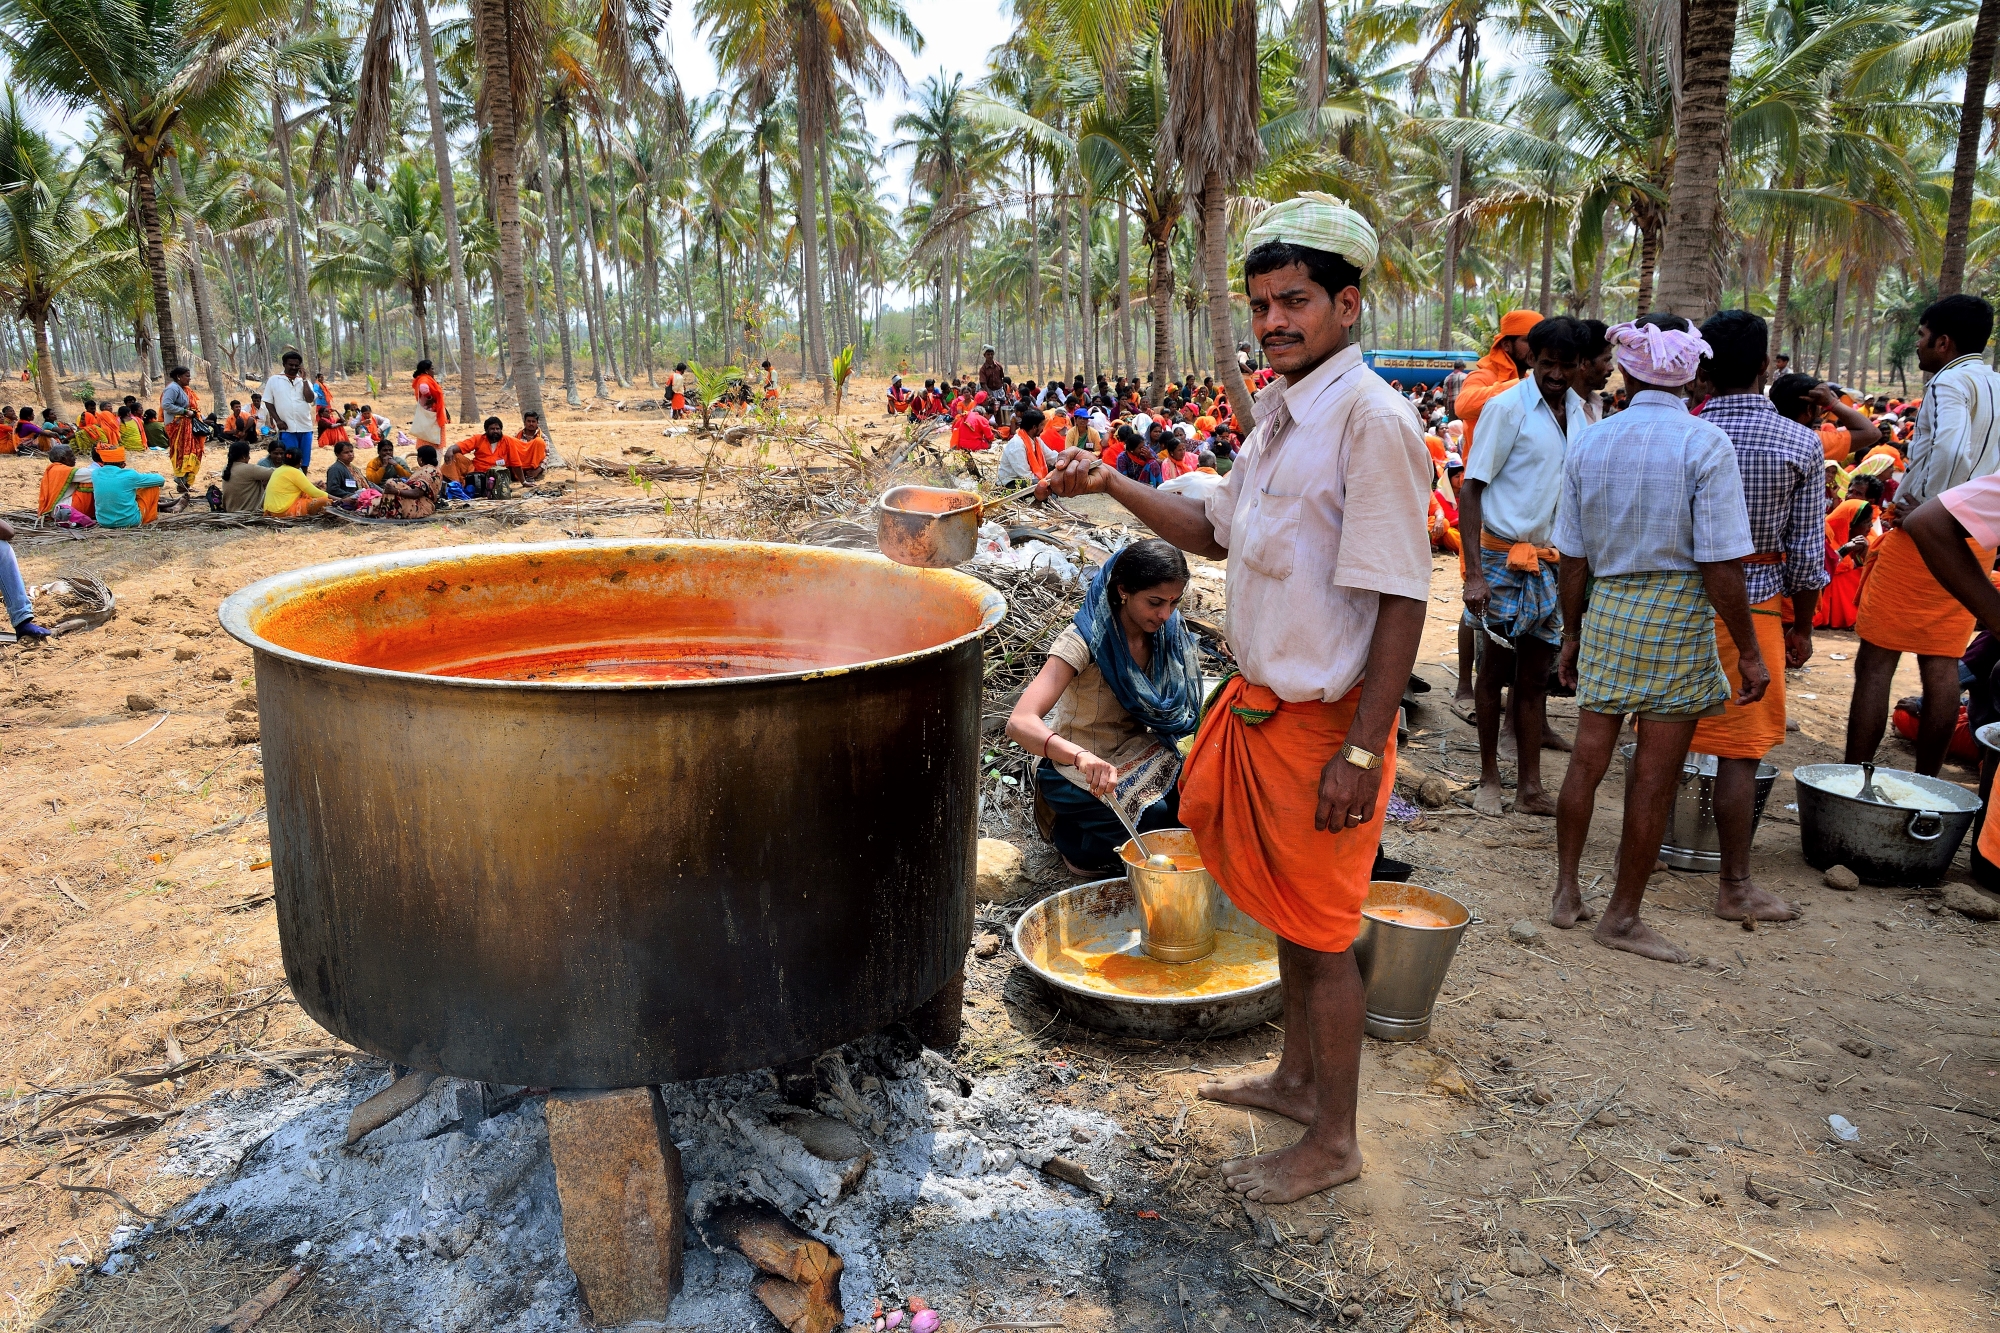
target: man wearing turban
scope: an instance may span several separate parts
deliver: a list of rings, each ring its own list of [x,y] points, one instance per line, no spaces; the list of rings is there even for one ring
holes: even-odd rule
[[[1185,764],[1180,811],[1218,883],[1238,908],[1277,934],[1287,1020],[1283,1056],[1274,1072],[1203,1085],[1207,1099],[1274,1110],[1308,1127],[1294,1146],[1223,1167],[1229,1185],[1255,1202],[1283,1204],[1352,1179],[1362,1170],[1354,1114],[1366,998],[1352,953],[1393,780],[1396,713],[1426,617],[1431,562],[1425,515],[1433,470],[1412,405],[1365,366],[1351,332],[1362,311],[1362,277],[1377,258],[1375,233],[1360,215],[1328,196],[1312,192],[1270,207],[1250,228],[1243,262],[1254,335],[1279,378],[1256,396],[1255,425],[1222,489],[1205,499],[1153,490],[1074,450],[1060,458],[1048,482],[1057,493],[1106,492],[1175,546],[1213,558],[1228,557],[1228,636],[1238,667],[1209,706]]]
[[[1615,887],[1593,934],[1599,943],[1666,962],[1686,962],[1688,953],[1641,921],[1639,913],[1698,720],[1723,715],[1726,700],[1745,708],[1761,699],[1770,683],[1748,602],[1743,560],[1755,551],[1735,447],[1725,431],[1688,413],[1683,398],[1710,346],[1678,315],[1652,314],[1608,331],[1631,399],[1628,408],[1581,433],[1565,455],[1554,542],[1560,554],[1559,589],[1563,644],[1557,667],[1564,684],[1575,688],[1579,719],[1573,756],[1558,799],[1558,872],[1550,920],[1565,930],[1594,915],[1582,898],[1577,874],[1598,790],[1627,715],[1637,715],[1639,742],[1628,772]],[[1735,646],[1740,688],[1733,691],[1717,652],[1715,622],[1720,619]]]

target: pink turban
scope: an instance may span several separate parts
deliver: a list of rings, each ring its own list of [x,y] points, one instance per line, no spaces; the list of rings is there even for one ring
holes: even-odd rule
[[[1699,333],[1692,330],[1672,330],[1633,323],[1621,323],[1608,330],[1607,337],[1614,347],[1614,357],[1619,367],[1643,382],[1670,387],[1686,385],[1695,378],[1702,358],[1712,355],[1712,350]]]

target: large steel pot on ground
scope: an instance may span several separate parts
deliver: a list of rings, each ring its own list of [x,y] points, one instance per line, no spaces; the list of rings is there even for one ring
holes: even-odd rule
[[[951,571],[907,569],[873,554],[765,544],[635,541],[476,546],[416,551],[318,566],[265,579],[223,602],[223,627],[254,649],[277,905],[286,973],[304,1009],[331,1032],[401,1064],[495,1083],[626,1088],[713,1075],[807,1057],[916,1010],[959,970],[971,932],[982,636],[1005,611],[992,588]]]
[[[1846,764],[1807,765],[1794,770],[1803,855],[1808,864],[1820,870],[1842,863],[1868,884],[1925,887],[1939,883],[1976,817],[1980,802],[1975,793],[1947,780],[1884,767]]]

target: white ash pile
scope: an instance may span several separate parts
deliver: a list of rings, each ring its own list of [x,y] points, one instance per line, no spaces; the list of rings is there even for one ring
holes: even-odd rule
[[[770,1070],[662,1088],[689,1189],[685,1282],[664,1328],[767,1331],[777,1326],[751,1293],[759,1275],[711,1221],[734,1202],[766,1203],[826,1244],[841,1260],[840,1293],[848,1324],[863,1323],[875,1301],[924,1296],[954,1324],[1053,1317],[1066,1294],[1098,1286],[1113,1234],[1097,1191],[1111,1189],[1128,1140],[1103,1116],[1045,1101],[1049,1080],[1067,1072],[1043,1065],[969,1082],[939,1055],[877,1035],[825,1054],[784,1093]],[[181,1171],[219,1176],[175,1215],[175,1225],[229,1234],[242,1244],[283,1248],[320,1267],[322,1278],[389,1333],[542,1333],[582,1326],[584,1316],[565,1256],[555,1179],[540,1098],[441,1078],[412,1109],[349,1148],[344,1142],[350,1111],[387,1082],[379,1067],[327,1077],[318,1084],[213,1098],[189,1116],[173,1145]],[[972,1287],[987,1293],[981,1311],[954,1308]],[[1012,1296],[993,1294],[1010,1271]]]

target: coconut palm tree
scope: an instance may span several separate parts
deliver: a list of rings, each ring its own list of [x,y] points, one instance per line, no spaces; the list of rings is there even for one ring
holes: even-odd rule
[[[1168,79],[1166,145],[1180,160],[1184,180],[1195,190],[1201,228],[1200,265],[1206,285],[1213,362],[1239,423],[1253,420],[1253,403],[1235,359],[1225,211],[1229,191],[1255,168],[1262,154],[1257,7],[1255,0],[1168,0],[1161,24],[1162,52]]]
[[[1957,295],[1964,283],[1967,243],[1972,217],[1980,133],[1985,119],[1985,94],[1995,74],[1996,48],[2000,48],[2000,0],[1982,0],[1971,36],[1967,60],[1959,127],[1954,152],[1951,189],[1944,231],[1939,284],[1939,295]]]
[[[67,166],[47,138],[29,122],[11,87],[0,102],[0,301],[33,329],[38,389],[44,404],[67,417],[57,388],[48,322],[54,303],[101,264],[102,247],[94,243],[83,207],[88,163]]]
[[[697,21],[710,38],[718,65],[735,73],[752,107],[769,105],[788,89],[795,100],[798,129],[796,200],[802,275],[806,362],[821,385],[823,399],[831,399],[830,364],[824,326],[825,313],[820,270],[820,158],[839,99],[839,83],[843,76],[873,94],[904,86],[902,71],[881,37],[888,35],[916,54],[925,43],[898,0],[696,0]]]
[[[526,301],[526,269],[520,208],[519,131],[533,117],[532,91],[547,45],[539,8],[528,0],[473,0],[471,7],[481,78],[479,113],[487,132],[489,172],[498,240],[499,288],[508,346],[516,358],[514,380],[522,413],[533,412],[547,421],[542,405],[539,352],[532,363],[524,363],[523,352],[538,345],[531,338]]]
[[[359,223],[332,222],[326,228],[340,248],[319,261],[312,276],[323,290],[341,283],[357,283],[383,289],[403,288],[411,303],[421,356],[431,357],[426,294],[449,275],[448,257],[441,233],[440,194],[435,183],[422,178],[414,165],[406,159],[396,166],[383,190],[358,196],[365,219]]]
[[[179,359],[157,173],[178,127],[244,119],[254,102],[256,73],[248,55],[265,43],[265,33],[285,17],[289,5],[277,0],[0,0],[0,49],[8,58],[14,85],[70,110],[94,109],[133,187],[162,358],[171,365]]]
[[[414,44],[422,70],[431,150],[439,187],[440,212],[450,269],[450,292],[457,342],[464,368],[460,378],[460,420],[471,422],[481,419],[474,373],[476,347],[448,134],[438,73],[438,57],[426,0],[377,0],[369,16],[353,112],[353,125],[342,157],[341,174],[379,161],[388,139],[398,51]]]

